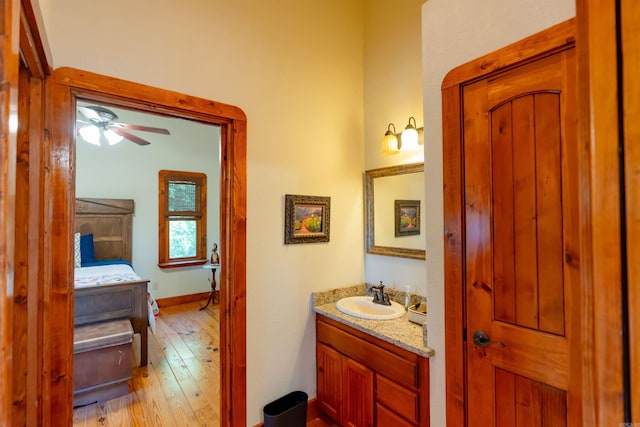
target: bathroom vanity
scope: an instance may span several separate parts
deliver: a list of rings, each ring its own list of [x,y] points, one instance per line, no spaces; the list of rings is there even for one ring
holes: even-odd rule
[[[434,352],[423,343],[422,327],[408,321],[406,315],[392,320],[376,320],[360,319],[340,313],[335,307],[335,301],[315,300],[313,305],[316,316],[317,398],[319,408],[339,425],[365,426],[429,427],[429,358]]]

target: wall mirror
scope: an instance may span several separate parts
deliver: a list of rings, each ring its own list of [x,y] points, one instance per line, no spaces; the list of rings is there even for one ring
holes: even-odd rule
[[[424,222],[425,214],[424,163],[409,164],[375,169],[365,171],[365,186],[366,238],[367,253],[372,254],[425,260],[426,256],[426,244]]]

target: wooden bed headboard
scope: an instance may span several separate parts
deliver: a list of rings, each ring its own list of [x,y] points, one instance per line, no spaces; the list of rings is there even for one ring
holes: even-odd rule
[[[125,199],[77,198],[75,205],[75,232],[79,232],[83,235],[94,234],[94,251],[96,260],[113,259],[123,259],[132,263],[132,218],[134,211],[134,200]]]

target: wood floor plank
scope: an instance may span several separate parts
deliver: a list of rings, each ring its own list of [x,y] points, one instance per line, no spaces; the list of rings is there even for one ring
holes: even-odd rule
[[[129,395],[129,405],[131,424],[132,427],[145,427],[146,420],[144,407],[144,403],[139,397],[138,393],[130,391]],[[130,383],[130,389],[131,391],[131,385],[133,382],[133,377]],[[137,370],[142,371],[142,368]],[[140,375],[143,373],[140,371]]]
[[[85,426],[86,424],[86,419],[87,411],[86,409],[81,407],[74,410],[73,424],[73,427],[81,426]]]
[[[74,409],[74,426],[190,426],[220,427],[219,405],[220,373],[218,352],[213,350],[219,347],[219,308],[211,306],[206,310],[198,311],[202,303],[198,302],[163,308],[156,322],[156,334],[149,333],[149,363],[147,367],[133,369],[129,386],[129,395],[109,401]]]
[[[148,370],[148,376],[142,377],[140,382],[143,386],[145,407],[145,417],[152,426],[165,426],[176,425],[172,412],[172,408],[168,407],[166,403],[166,397],[162,389],[160,380],[155,369],[152,365]]]
[[[96,425],[99,418],[98,405],[96,404],[92,404],[94,405],[89,405],[83,408],[80,408],[84,411],[85,415],[85,425],[88,426],[92,426]]]
[[[216,427],[220,426],[220,419],[218,411],[215,409],[220,407],[218,406],[214,408],[211,404],[204,407],[195,412],[200,426],[212,427]]]
[[[148,355],[149,361],[148,366],[134,369],[129,384],[129,394],[110,401],[74,409],[74,426],[125,426],[140,427],[189,426],[220,427],[220,373],[219,340],[219,305],[212,305],[201,311],[202,301],[175,306],[163,307],[156,321],[156,334],[149,332]],[[308,426],[319,427],[334,427],[338,426],[324,417],[309,421]]]
[[[154,364],[152,375],[156,376],[164,395],[167,399],[184,396],[183,390],[182,389],[172,370],[169,361],[163,360],[162,362]]]
[[[176,397],[167,400],[166,404],[171,406],[173,416],[176,421],[176,426],[194,426],[199,425],[199,423],[195,413],[186,399],[180,398],[176,396]]]
[[[127,395],[122,397],[105,402],[103,408],[105,421],[103,425],[118,427],[128,427],[131,425],[128,406],[129,404],[129,396]]]

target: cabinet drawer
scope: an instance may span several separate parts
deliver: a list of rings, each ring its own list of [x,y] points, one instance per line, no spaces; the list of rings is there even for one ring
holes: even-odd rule
[[[376,400],[388,408],[401,415],[411,421],[417,423],[419,420],[419,399],[417,393],[407,389],[388,379],[380,375],[377,375],[376,384]]]
[[[395,414],[391,411],[378,403],[376,406],[376,412],[377,426],[380,427],[415,427],[415,424],[410,423],[402,418]]]
[[[396,355],[391,352],[326,323],[319,321],[317,323],[317,340],[328,345],[343,354],[369,367],[373,370],[386,376],[405,386],[417,388],[419,384],[418,381],[418,366],[416,361],[412,360],[407,360]]]

